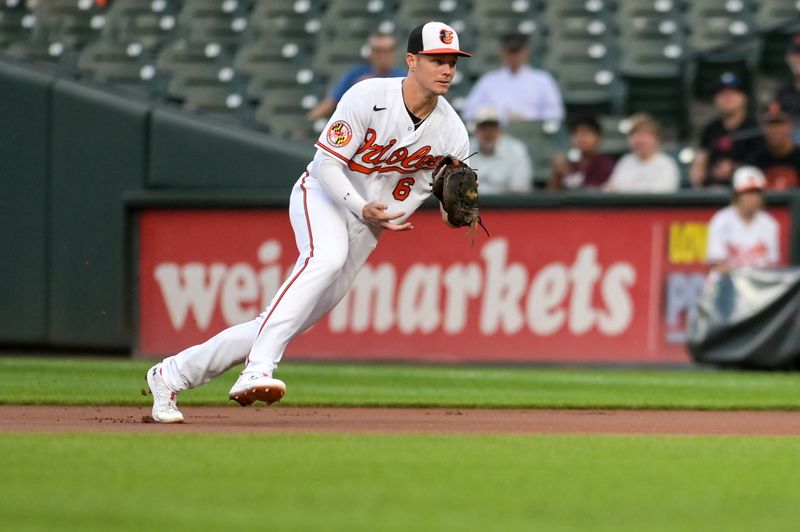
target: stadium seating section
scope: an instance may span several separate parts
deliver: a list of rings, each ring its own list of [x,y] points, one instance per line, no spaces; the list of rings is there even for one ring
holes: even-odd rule
[[[11,56],[53,64],[83,79],[112,84],[118,88],[290,137],[311,137],[325,124],[311,123],[304,117],[343,71],[364,59],[366,36],[377,30],[394,33],[399,37],[398,64],[402,64],[405,37],[411,27],[431,19],[445,20],[460,32],[463,48],[473,51],[475,56],[464,63],[448,97],[457,110],[480,74],[499,65],[498,36],[513,30],[529,34],[533,48],[532,63],[555,73],[569,112],[593,111],[615,130],[615,118],[636,111],[649,111],[678,133],[675,138],[691,139],[690,102],[708,100],[712,84],[724,70],[736,72],[752,87],[757,78],[785,76],[783,54],[792,21],[800,21],[800,2],[793,0],[211,0],[0,0],[0,49]],[[558,125],[522,124],[513,129],[536,150],[549,150],[563,142],[563,130]],[[609,146],[620,147],[618,135],[610,135]]]

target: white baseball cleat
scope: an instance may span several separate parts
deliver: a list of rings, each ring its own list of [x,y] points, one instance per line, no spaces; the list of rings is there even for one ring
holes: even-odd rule
[[[271,404],[280,401],[285,394],[286,390],[286,386],[284,382],[278,379],[275,379],[265,374],[256,372],[243,372],[231,389],[229,393],[229,399],[237,402],[242,406],[247,406],[257,401],[261,401]]]
[[[161,374],[161,364],[159,363],[152,367],[146,374],[146,379],[151,393],[153,397],[152,417],[154,421],[161,423],[184,423],[184,417],[177,407],[177,393],[171,390],[166,384]]]

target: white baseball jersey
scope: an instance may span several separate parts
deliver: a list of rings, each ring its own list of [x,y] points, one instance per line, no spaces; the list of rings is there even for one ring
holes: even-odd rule
[[[444,155],[453,155],[463,160],[469,154],[469,137],[463,122],[445,98],[440,96],[436,107],[416,130],[405,106],[401,88],[403,78],[377,78],[359,82],[346,92],[316,143],[318,149],[315,158],[334,157],[345,163],[344,173],[365,201],[379,201],[388,205],[388,212],[404,211],[405,215],[393,223],[403,223],[432,192],[432,171]],[[313,162],[307,167],[310,174]]]
[[[178,392],[201,385],[244,360],[248,374],[272,375],[290,341],[325,315],[342,299],[378,242],[380,229],[361,222],[330,195],[312,173],[314,161],[295,184],[289,203],[289,215],[300,255],[292,272],[264,312],[252,321],[229,328],[202,344],[192,347],[164,360],[161,366],[162,378],[171,391]],[[440,97],[432,114],[415,130],[402,99],[401,78],[364,80],[346,92],[318,143],[314,162],[330,157],[345,163],[344,173],[363,200],[387,203],[390,212],[404,211],[407,219],[432,192],[432,171],[444,155],[451,154],[463,159],[468,155],[468,136],[463,123],[445,99]]]
[[[776,220],[766,212],[758,212],[750,223],[746,223],[738,213],[735,207],[729,206],[716,213],[711,220],[709,228],[707,258],[709,262],[726,262],[733,268],[748,267],[763,267],[777,264],[780,260],[779,241],[779,226]]]

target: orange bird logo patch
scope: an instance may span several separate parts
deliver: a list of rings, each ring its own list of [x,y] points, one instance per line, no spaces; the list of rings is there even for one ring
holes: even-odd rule
[[[452,44],[454,35],[452,31],[446,29],[442,29],[440,32],[440,39],[443,43],[448,45]]]

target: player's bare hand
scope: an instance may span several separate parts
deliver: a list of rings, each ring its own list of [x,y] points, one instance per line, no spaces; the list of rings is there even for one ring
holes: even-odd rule
[[[393,231],[403,231],[412,230],[413,226],[408,222],[397,224],[391,222],[405,215],[403,211],[392,213],[387,212],[388,206],[382,203],[374,202],[367,202],[362,209],[362,214],[363,218],[367,223]]]

